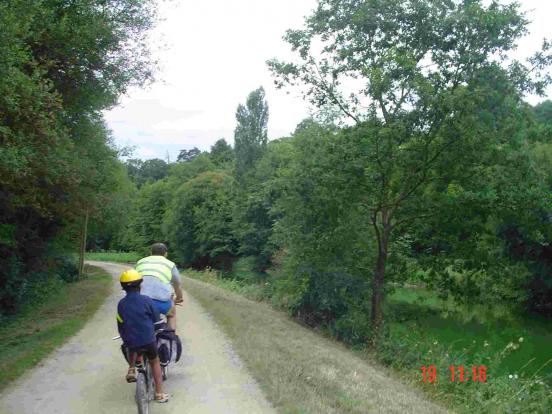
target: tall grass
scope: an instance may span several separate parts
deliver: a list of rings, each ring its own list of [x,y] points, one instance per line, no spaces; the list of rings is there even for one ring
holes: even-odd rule
[[[198,280],[220,287],[224,289],[244,296],[250,299],[258,301],[268,300],[270,297],[270,293],[268,289],[268,283],[256,284],[247,283],[246,281],[226,278],[223,277],[223,273],[211,268],[206,268],[205,270],[199,271],[188,269],[184,272],[185,275],[191,278]]]

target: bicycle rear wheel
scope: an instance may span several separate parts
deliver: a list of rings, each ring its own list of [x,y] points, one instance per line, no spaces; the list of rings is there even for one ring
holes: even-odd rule
[[[138,414],[149,414],[149,402],[147,378],[146,374],[143,370],[139,370],[137,374],[136,383],[136,392],[135,397],[138,408]]]
[[[153,400],[155,397],[155,385],[153,376],[153,372],[148,360],[147,371],[147,387],[148,391],[147,396],[149,401]]]

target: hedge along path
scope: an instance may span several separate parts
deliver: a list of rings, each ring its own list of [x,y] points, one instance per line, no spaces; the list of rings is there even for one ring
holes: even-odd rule
[[[122,295],[118,283],[118,275],[129,266],[100,262],[88,262],[104,269],[113,276],[114,291],[80,332],[33,370],[23,376],[0,394],[0,414],[37,413],[103,413],[136,414],[134,398],[135,384],[127,384],[124,378],[127,368],[119,348],[120,342],[111,340],[117,333],[115,318],[116,305]],[[166,404],[150,403],[151,413],[274,413],[273,409],[266,400],[253,379],[237,360],[224,336],[199,305],[185,293],[183,307],[177,307],[178,333],[183,343],[183,354],[179,363],[171,367],[165,389],[173,398]]]

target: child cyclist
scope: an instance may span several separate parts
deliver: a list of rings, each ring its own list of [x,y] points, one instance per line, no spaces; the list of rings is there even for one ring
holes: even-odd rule
[[[120,277],[121,286],[126,292],[126,296],[119,301],[117,311],[117,321],[119,333],[129,351],[129,369],[126,378],[127,382],[136,382],[136,371],[135,364],[138,352],[143,352],[149,360],[153,373],[156,387],[155,400],[161,403],[167,402],[170,396],[162,391],[162,375],[160,363],[157,353],[157,347],[154,324],[160,320],[159,313],[149,297],[140,294],[140,286],[142,282],[142,277],[135,269],[129,269],[122,273]]]

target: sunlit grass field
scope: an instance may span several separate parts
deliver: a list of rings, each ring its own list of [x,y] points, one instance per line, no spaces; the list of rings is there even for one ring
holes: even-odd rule
[[[133,252],[87,252],[85,255],[85,260],[106,261],[120,263],[134,263],[138,261],[141,257],[139,253]]]

